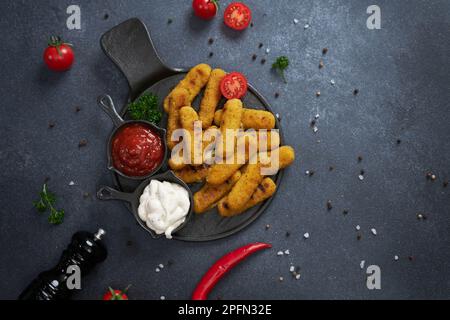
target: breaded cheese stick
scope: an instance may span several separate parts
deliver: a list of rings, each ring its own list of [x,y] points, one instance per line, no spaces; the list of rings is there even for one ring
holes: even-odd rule
[[[250,199],[245,205],[242,209],[233,211],[229,208],[228,203],[228,198],[226,197],[219,201],[217,207],[220,215],[224,217],[230,217],[238,215],[259,204],[273,196],[275,194],[277,187],[274,181],[270,178],[265,178],[253,194]]]
[[[207,184],[200,190],[194,195],[194,211],[198,214],[204,213],[210,209],[221,199],[226,196],[226,195],[241,177],[241,172],[237,171],[233,176],[222,185],[214,186]]]
[[[199,114],[199,118],[202,123],[202,128],[205,129],[209,128],[213,122],[216,109],[222,96],[220,86],[221,82],[226,75],[225,71],[221,69],[214,69],[212,72],[205,90],[203,98],[200,105]]]
[[[196,166],[198,167],[191,166],[187,166],[181,170],[177,171],[175,171],[175,174],[182,180],[186,183],[189,184],[198,183],[204,181],[208,173],[209,168],[206,166]]]
[[[164,110],[168,113],[170,109],[169,106],[169,100],[174,91],[174,90],[182,88],[187,90],[189,94],[189,99],[186,105],[190,105],[201,90],[207,83],[209,79],[211,72],[211,67],[206,64],[199,64],[191,69],[186,76],[164,100]]]
[[[188,150],[184,150],[190,154],[191,164],[196,165],[200,165],[203,163],[202,154],[203,148],[203,144],[200,136],[196,137],[194,129],[195,127],[195,122],[199,120],[199,117],[196,111],[191,107],[182,107],[180,110],[180,122],[182,126],[186,131],[186,134],[190,134],[190,145],[188,146]],[[197,157],[195,157],[195,151],[197,148]],[[199,135],[201,135],[203,131],[199,130]]]
[[[269,164],[266,165],[264,159],[270,158],[275,152],[275,156],[279,156],[279,170],[282,170],[290,166],[295,160],[295,150],[290,146],[283,146],[278,149],[271,151],[273,152],[263,153],[259,154],[259,161],[263,163],[262,166],[265,167],[269,166]]]
[[[230,191],[227,202],[230,210],[236,211],[241,210],[250,199],[252,195],[255,191],[264,178],[261,172],[261,165],[259,162],[255,164],[248,164],[244,170],[241,178]]]
[[[169,107],[170,105],[167,127],[167,144],[169,149],[172,150],[177,143],[171,139],[172,135],[174,131],[180,128],[179,113],[180,108],[184,106],[190,106],[189,97],[189,92],[185,89],[181,88],[179,89],[175,89],[172,94],[168,101]]]
[[[253,129],[257,130],[264,129],[270,130],[275,128],[275,116],[271,112],[262,110],[250,109],[244,108],[242,119],[242,125],[244,129]],[[223,110],[217,110],[214,115],[214,122],[216,125],[220,124],[221,120],[223,116]]]
[[[240,160],[237,156],[239,151],[238,148],[242,140],[240,140],[236,143],[235,150],[235,157],[230,164],[225,161],[222,163],[217,163],[212,166],[209,172],[206,180],[208,184],[214,185],[218,185],[222,184],[249,161],[249,159],[253,157],[257,151],[256,143],[257,144],[256,139],[252,136],[243,136],[239,139],[244,139],[245,147],[245,153],[243,161],[237,161]]]
[[[224,110],[220,125],[221,137],[218,142],[216,146],[216,155],[223,158],[227,155],[226,151],[227,141],[226,137],[228,132],[234,130],[236,134],[238,129],[240,129],[243,111],[243,104],[241,100],[237,99],[228,100],[224,107]],[[234,138],[234,142],[236,142],[236,135]]]

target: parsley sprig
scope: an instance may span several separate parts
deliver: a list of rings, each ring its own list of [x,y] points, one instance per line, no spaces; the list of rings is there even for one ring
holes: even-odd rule
[[[50,224],[59,225],[64,221],[65,212],[62,209],[60,210],[55,209],[54,206],[56,203],[56,195],[48,190],[47,184],[44,184],[41,192],[39,193],[40,199],[39,201],[34,201],[33,204],[36,209],[41,213],[45,213],[48,209],[50,213],[48,220]]]
[[[285,83],[287,83],[287,81],[285,77],[285,70],[288,68],[289,64],[289,59],[285,56],[281,56],[276,59],[277,60],[273,63],[272,68],[277,71],[278,71]]]
[[[158,125],[162,118],[162,114],[158,107],[158,96],[154,94],[150,93],[151,94],[145,94],[136,101],[132,103],[128,106],[128,112],[133,120],[144,120],[152,123]]]

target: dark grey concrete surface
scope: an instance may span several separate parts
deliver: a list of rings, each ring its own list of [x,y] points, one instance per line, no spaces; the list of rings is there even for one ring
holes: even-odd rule
[[[78,299],[99,299],[108,286],[123,287],[132,284],[130,296],[136,299],[186,299],[209,266],[227,251],[253,241],[273,242],[274,250],[259,253],[235,269],[214,291],[210,298],[237,299],[433,299],[450,297],[450,188],[443,188],[443,182],[450,177],[450,74],[450,3],[446,1],[375,1],[382,8],[382,30],[366,29],[366,10],[374,1],[266,1],[247,0],[254,13],[254,28],[237,34],[224,27],[221,16],[208,24],[192,16],[189,1],[119,1],[8,0],[0,2],[1,51],[0,158],[0,299],[14,299],[39,272],[53,266],[75,231],[107,229],[108,260],[83,281],[83,290],[74,296]],[[99,185],[113,183],[106,168],[105,143],[112,128],[110,120],[96,105],[96,96],[107,92],[123,104],[127,95],[127,82],[100,50],[99,36],[113,26],[134,16],[140,17],[150,29],[159,52],[169,65],[186,68],[204,61],[224,69],[244,71],[250,80],[269,100],[281,115],[287,142],[298,150],[298,161],[287,172],[278,194],[267,212],[256,222],[239,234],[227,239],[210,243],[187,243],[163,240],[154,241],[140,228],[121,203],[101,203],[93,197],[84,200],[83,193],[94,194]],[[58,74],[48,72],[41,61],[48,35],[60,34],[75,47],[77,62],[70,72]],[[53,227],[32,206],[46,176],[51,178],[48,186],[58,194],[58,205],[67,211],[64,225]],[[382,290],[369,291],[365,285],[366,273],[359,266],[363,259],[367,265],[379,265],[382,272]],[[66,27],[66,9],[69,4],[80,4],[82,12],[82,31],[69,31]],[[287,55],[291,61],[285,85],[270,69],[271,62],[279,55]],[[290,263],[301,268],[302,280],[294,281],[289,274]],[[318,113],[318,132],[314,135],[308,122]],[[155,273],[156,265],[174,261],[159,274]],[[428,170],[438,175],[435,182],[427,181],[425,177]],[[277,257],[277,251],[288,249],[290,256]],[[80,150],[78,142],[86,138],[89,144]],[[366,171],[364,182],[357,179],[361,169]],[[427,220],[419,221],[416,217],[419,212],[426,214]],[[357,240],[356,225],[361,225],[361,240]],[[314,177],[305,177],[305,170],[315,170]],[[332,200],[333,209],[327,212],[326,201]],[[319,60],[324,60],[325,68],[318,70]],[[305,232],[310,232],[310,240],[302,239]],[[328,55],[322,56],[323,47],[329,48]],[[352,92],[356,87],[361,91],[356,97]],[[52,130],[47,128],[52,120],[56,125]],[[371,235],[371,227],[377,230],[378,236]],[[215,39],[214,45],[207,45],[210,37]],[[260,64],[260,58],[268,59],[265,65]],[[259,55],[255,63],[251,58],[253,54]]]

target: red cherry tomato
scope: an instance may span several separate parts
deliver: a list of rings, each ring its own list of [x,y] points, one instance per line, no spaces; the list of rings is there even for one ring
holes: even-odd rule
[[[193,7],[195,15],[201,18],[206,20],[210,20],[215,17],[216,13],[217,13],[218,5],[217,0],[193,0]]]
[[[235,30],[243,30],[247,28],[251,22],[252,18],[252,13],[249,7],[242,3],[238,2],[234,2],[226,8],[224,16],[225,24],[229,27]]]
[[[221,91],[224,97],[229,100],[232,99],[239,99],[243,97],[246,93],[248,88],[248,84],[247,80],[244,75],[238,72],[234,72],[229,74],[222,80],[221,85]]]
[[[50,41],[47,48],[44,53],[44,60],[49,69],[51,70],[60,72],[69,70],[74,62],[74,53],[72,48],[70,44],[65,43],[58,37],[51,37]]]
[[[105,301],[122,300],[129,300],[127,295],[126,292],[128,290],[121,291],[123,290],[115,290],[111,288],[109,288],[107,293],[103,296],[103,300]]]

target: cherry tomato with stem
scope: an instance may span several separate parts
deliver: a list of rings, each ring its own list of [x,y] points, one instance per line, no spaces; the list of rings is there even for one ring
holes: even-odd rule
[[[44,53],[44,61],[50,70],[60,72],[69,70],[72,66],[74,61],[75,56],[71,45],[62,41],[61,37],[52,36]]]
[[[229,5],[226,9],[224,15],[224,21],[227,26],[235,30],[240,31],[246,29],[250,25],[252,18],[252,13],[249,7],[244,4],[240,2],[234,2]]]
[[[213,19],[216,15],[218,10],[218,0],[193,0],[193,7],[195,15],[205,20],[209,20]]]
[[[127,288],[123,290],[119,290],[113,289],[110,287],[109,286],[108,290],[103,297],[104,302],[105,301],[122,300],[129,300],[127,293],[130,287],[129,285]]]

